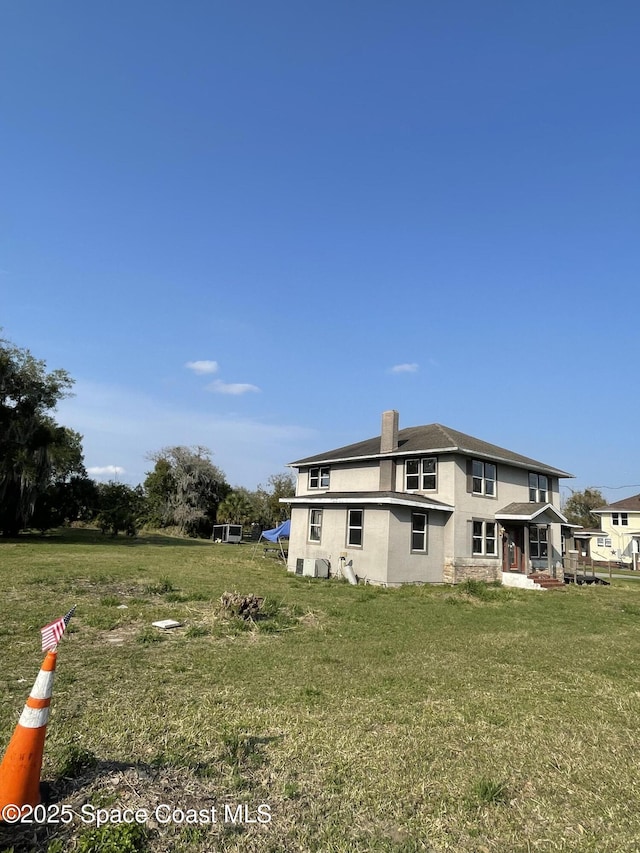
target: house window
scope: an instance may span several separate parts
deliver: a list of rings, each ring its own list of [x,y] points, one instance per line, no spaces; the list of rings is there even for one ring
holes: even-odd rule
[[[529,473],[529,502],[547,503],[548,483],[548,479],[546,475],[537,474],[533,473]]]
[[[412,512],[411,521],[411,551],[426,553],[427,547],[428,514],[420,512]]]
[[[363,521],[364,511],[361,509],[349,509],[347,521],[347,545],[352,546],[361,547],[363,543]]]
[[[309,517],[309,541],[314,542],[320,542],[321,538],[322,522],[322,509],[311,509]]]
[[[309,469],[309,489],[329,488],[329,467],[316,467]]]
[[[611,538],[605,537],[597,537],[597,546],[602,547],[611,548],[612,544]]]
[[[496,556],[497,552],[496,531],[496,523],[488,521],[472,521],[472,551],[473,555],[477,555]]]
[[[548,531],[546,527],[539,527],[533,526],[529,528],[529,535],[530,557],[535,560],[548,557]]]
[[[615,512],[617,513],[612,513],[612,525],[617,526],[628,526],[628,513],[619,513]]]
[[[472,460],[472,494],[489,496],[493,497],[496,493],[496,474],[497,470],[495,464],[478,460]]]
[[[407,459],[405,466],[406,491],[421,490],[435,490],[437,487],[437,459],[433,457],[418,459]]]

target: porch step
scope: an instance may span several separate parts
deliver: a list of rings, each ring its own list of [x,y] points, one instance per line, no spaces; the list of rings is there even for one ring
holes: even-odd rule
[[[565,585],[564,582],[545,574],[531,574],[527,576],[529,580],[536,584],[543,589],[564,589]]]

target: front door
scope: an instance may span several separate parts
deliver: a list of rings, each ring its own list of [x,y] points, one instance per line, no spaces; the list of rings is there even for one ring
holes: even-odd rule
[[[524,527],[520,526],[518,527],[505,527],[503,542],[503,571],[522,572],[524,563],[523,556]]]

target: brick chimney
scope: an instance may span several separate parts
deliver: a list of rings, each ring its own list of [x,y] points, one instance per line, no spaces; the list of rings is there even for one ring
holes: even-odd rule
[[[382,426],[380,452],[385,453],[391,452],[397,450],[398,446],[398,436],[399,414],[397,410],[389,410],[382,413]]]
[[[396,410],[389,410],[382,413],[382,425],[380,449],[380,453],[389,453],[398,449],[398,435],[399,415]],[[395,491],[395,459],[380,459],[380,470],[379,487],[380,491]]]

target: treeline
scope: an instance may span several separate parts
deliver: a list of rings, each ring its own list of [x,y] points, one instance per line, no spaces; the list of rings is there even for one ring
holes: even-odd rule
[[[174,446],[152,453],[149,458],[153,465],[143,484],[133,487],[118,482],[98,483],[88,477],[84,464],[81,434],[56,423],[51,413],[58,402],[70,393],[73,381],[64,369],[47,372],[45,363],[34,358],[29,351],[0,338],[0,533],[5,537],[15,537],[24,529],[46,530],[76,522],[96,523],[106,534],[135,533],[142,527],[174,529],[184,535],[210,537],[215,521],[258,525],[262,528],[275,526],[288,516],[288,506],[279,503],[280,498],[294,495],[294,477],[289,474],[275,474],[254,491],[229,486],[223,471],[211,462],[211,451],[204,447]]]

